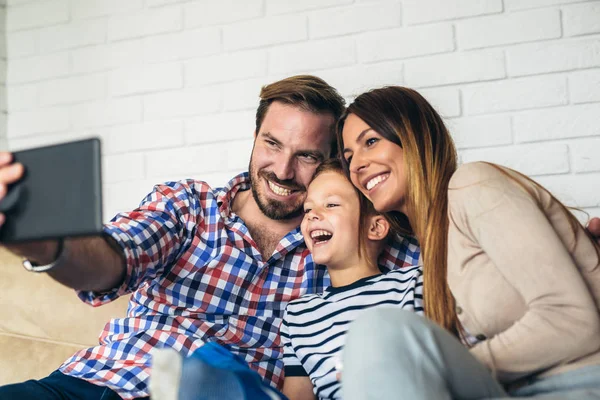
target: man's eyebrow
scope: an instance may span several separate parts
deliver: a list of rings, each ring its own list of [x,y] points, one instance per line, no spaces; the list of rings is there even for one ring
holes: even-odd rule
[[[368,127],[359,134],[355,141],[357,143],[361,141],[365,134],[372,130],[372,128]],[[352,151],[348,148],[344,148],[342,152],[342,153],[346,153]]]
[[[300,150],[295,154],[306,154],[316,158],[317,160],[322,161],[327,157],[321,152],[317,150]]]
[[[281,145],[281,142],[276,138],[269,132],[262,132],[260,135],[274,142],[279,145]]]

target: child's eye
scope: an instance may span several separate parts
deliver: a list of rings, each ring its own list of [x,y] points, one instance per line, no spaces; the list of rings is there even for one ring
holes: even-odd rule
[[[308,208],[309,209],[305,209],[304,212],[304,214],[307,214],[312,210]]]
[[[328,205],[327,203],[327,208],[331,208],[339,206],[339,204],[329,203]]]
[[[348,156],[346,159],[346,163],[349,165],[351,164],[352,156]]]

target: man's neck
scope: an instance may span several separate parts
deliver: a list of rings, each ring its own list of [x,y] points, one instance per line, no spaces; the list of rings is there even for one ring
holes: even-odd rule
[[[340,287],[349,285],[361,279],[380,274],[381,272],[377,267],[377,262],[370,264],[365,260],[360,260],[355,264],[338,266],[326,266],[331,280],[331,286],[336,287]]]
[[[264,259],[268,259],[276,246],[285,235],[300,225],[303,216],[288,220],[274,220],[265,216],[258,206],[252,194],[251,190],[240,192],[236,195],[231,208],[233,212],[243,219],[258,247],[260,252]]]

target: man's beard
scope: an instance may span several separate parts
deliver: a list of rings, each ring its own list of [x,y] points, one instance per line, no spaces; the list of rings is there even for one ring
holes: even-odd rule
[[[262,213],[269,218],[273,220],[288,220],[296,218],[302,215],[303,211],[303,198],[296,197],[293,203],[266,198],[265,194],[259,190],[260,182],[260,178],[270,181],[288,189],[296,191],[306,191],[305,187],[292,180],[287,180],[283,181],[277,178],[273,172],[265,171],[255,171],[251,160],[249,169],[250,173],[252,194],[255,201]]]

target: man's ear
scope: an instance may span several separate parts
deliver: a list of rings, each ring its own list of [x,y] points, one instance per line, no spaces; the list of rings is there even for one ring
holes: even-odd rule
[[[381,215],[376,215],[369,218],[369,222],[368,237],[370,240],[377,241],[382,240],[386,238],[388,234],[390,229],[390,225],[387,219]]]

